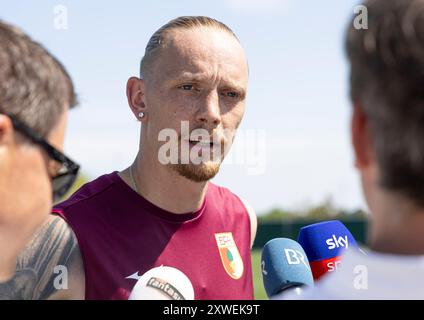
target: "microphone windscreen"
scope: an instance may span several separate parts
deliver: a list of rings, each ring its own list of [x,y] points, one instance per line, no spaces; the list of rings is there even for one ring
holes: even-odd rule
[[[315,281],[327,272],[336,270],[341,256],[344,250],[351,248],[357,248],[357,244],[354,238],[348,229],[339,220],[333,220],[313,224],[301,228],[298,237],[298,241],[305,251],[309,261]]]
[[[303,249],[296,241],[285,238],[276,238],[266,243],[262,252],[261,263],[264,286],[268,297],[271,297],[289,288],[303,286],[313,286],[313,279],[309,263],[306,255]]]
[[[139,278],[130,295],[128,300],[194,300],[194,290],[190,280],[185,274],[176,268],[165,266],[160,266],[149,270]]]

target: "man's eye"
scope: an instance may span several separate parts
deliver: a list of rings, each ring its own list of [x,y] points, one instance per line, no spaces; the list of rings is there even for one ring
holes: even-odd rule
[[[236,92],[232,91],[227,91],[229,92],[225,92],[224,95],[228,97],[235,98],[236,98],[240,95]]]
[[[189,91],[193,90],[193,85],[180,85],[182,86],[177,87],[184,90]]]

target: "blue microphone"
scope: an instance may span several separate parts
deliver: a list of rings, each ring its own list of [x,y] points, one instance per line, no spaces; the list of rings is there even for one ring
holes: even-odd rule
[[[301,228],[298,237],[298,241],[305,251],[309,261],[314,279],[315,281],[328,272],[336,271],[338,267],[341,263],[340,259],[344,251],[350,248],[357,248],[357,244],[354,238],[348,229],[339,220],[333,220],[313,224]]]
[[[266,243],[262,252],[261,263],[263,280],[265,289],[268,296],[270,298],[287,290],[298,289],[307,286],[313,286],[313,279],[310,266],[306,255],[303,249],[296,241],[285,238],[276,238]]]

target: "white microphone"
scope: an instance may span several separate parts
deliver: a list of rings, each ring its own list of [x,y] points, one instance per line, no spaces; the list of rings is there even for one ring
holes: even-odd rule
[[[140,277],[133,289],[129,297],[129,300],[194,300],[194,290],[190,280],[185,274],[176,268],[165,266],[160,266],[149,270]]]

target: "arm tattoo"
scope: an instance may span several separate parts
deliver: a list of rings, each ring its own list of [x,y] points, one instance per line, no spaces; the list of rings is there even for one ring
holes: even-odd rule
[[[52,216],[47,223],[36,232],[31,240],[17,258],[16,270],[14,275],[10,280],[5,283],[0,283],[0,299],[46,299],[58,290],[54,287],[54,281],[58,274],[54,272],[56,266],[61,265],[69,268],[72,259],[79,250],[76,238],[72,230],[63,219],[57,216]]]

